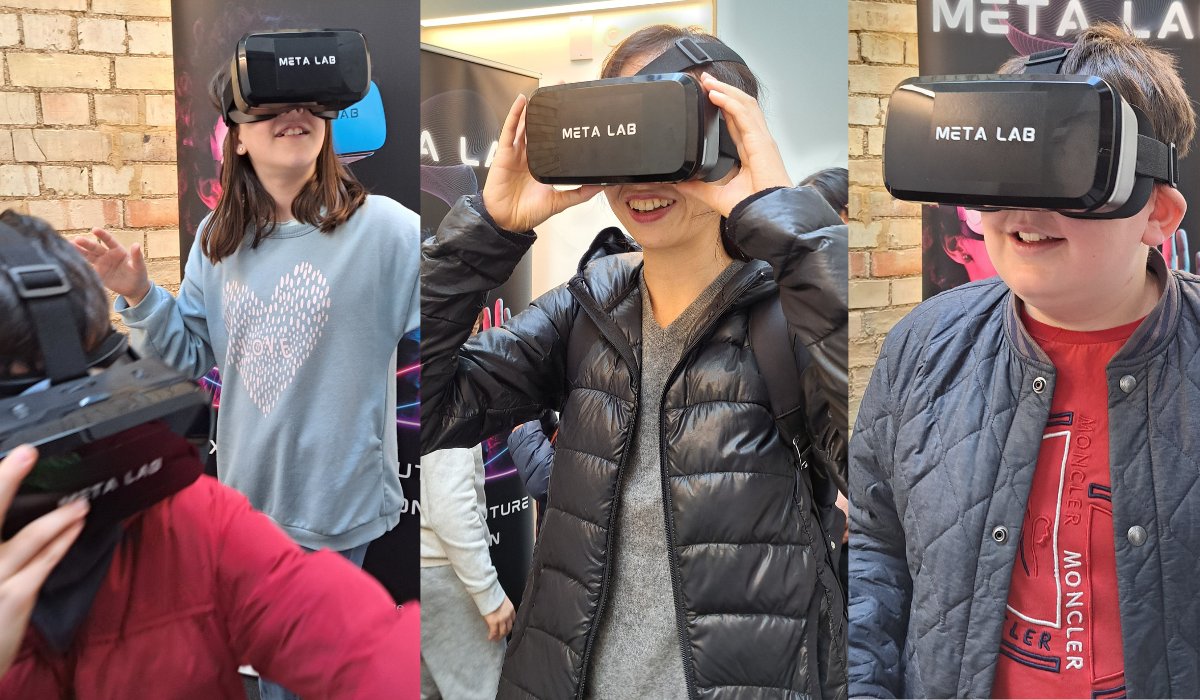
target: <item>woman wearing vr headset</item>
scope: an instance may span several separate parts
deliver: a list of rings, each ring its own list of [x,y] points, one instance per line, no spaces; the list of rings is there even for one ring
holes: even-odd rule
[[[483,194],[460,200],[422,251],[422,451],[468,446],[537,417],[545,407],[562,412],[545,516],[499,685],[499,698],[695,698],[706,692],[737,693],[739,697],[846,697],[844,593],[837,581],[833,538],[824,535],[836,492],[821,488],[845,470],[848,229],[812,188],[793,188],[756,100],[758,84],[747,67],[725,60],[684,65],[726,117],[742,165],[717,182],[650,183],[559,191],[532,179],[526,152],[523,96],[510,109]],[[487,293],[505,280],[532,243],[536,225],[602,191],[644,253],[598,256],[569,283],[547,293],[506,324],[467,340],[471,324]],[[786,320],[783,357],[800,379],[802,424],[812,447],[797,457],[773,419],[767,348],[751,349],[752,313],[778,303]],[[630,76],[686,38],[703,48],[720,46],[714,37],[660,25],[634,33],[608,56],[601,77]]]
[[[128,250],[104,230],[94,230],[97,241],[81,236],[74,241],[118,298],[116,305],[138,351],[158,358],[198,378],[218,365],[223,385],[217,429],[219,479],[243,493],[305,549],[331,548],[361,566],[368,544],[398,524],[404,499],[399,481],[394,399],[397,343],[419,324],[418,216],[389,198],[370,195],[334,154],[329,111],[285,106],[266,114],[241,112],[237,106],[228,70],[221,70],[210,84],[210,94],[228,126],[223,148],[220,197],[214,212],[200,224],[177,298],[150,281],[137,243]],[[266,697],[277,697],[278,688],[263,685]]]

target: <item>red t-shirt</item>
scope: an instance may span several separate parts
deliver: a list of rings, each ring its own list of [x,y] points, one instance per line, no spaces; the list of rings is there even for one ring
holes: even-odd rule
[[[1102,331],[1080,332],[1058,329],[1036,321],[1023,313],[1023,323],[1056,367],[1056,381],[1049,420],[1045,428],[1013,571],[992,698],[1125,698],[1121,628],[1115,560],[1109,453],[1107,363],[1131,336],[1141,321]]]

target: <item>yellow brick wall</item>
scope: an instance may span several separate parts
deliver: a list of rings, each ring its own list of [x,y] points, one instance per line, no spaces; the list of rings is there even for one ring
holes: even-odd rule
[[[152,279],[175,292],[179,287],[178,219],[170,0],[0,0],[0,51],[3,55],[3,84],[0,88],[0,209],[12,208],[45,219],[69,236],[99,226],[112,230],[123,243],[142,242]]]
[[[882,160],[884,117],[891,92],[900,81],[917,75],[917,14],[915,0],[873,1],[849,1],[849,41],[850,303],[850,417],[852,425],[885,335],[921,298],[921,233],[919,205],[897,201],[889,195],[883,185]]]

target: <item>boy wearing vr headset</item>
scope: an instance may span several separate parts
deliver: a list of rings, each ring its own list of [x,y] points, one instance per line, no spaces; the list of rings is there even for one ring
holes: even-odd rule
[[[331,551],[306,554],[264,515],[252,509],[244,496],[203,474],[195,449],[185,443],[182,454],[136,473],[145,482],[181,474],[163,497],[115,507],[129,517],[113,518],[112,498],[132,498],[129,476],[81,497],[41,517],[0,546],[0,698],[236,697],[244,692],[237,665],[251,662],[261,673],[310,698],[415,697],[417,684],[416,607],[400,612],[380,584]],[[81,255],[45,222],[8,211],[0,215],[0,456],[0,523],[17,512],[16,499],[28,498],[29,473],[94,468],[89,460],[38,462],[38,450],[12,444],[12,437],[38,431],[21,422],[37,406],[36,399],[74,385],[85,390],[135,360],[109,325],[106,296],[101,282]],[[77,404],[129,403],[128,397],[79,391]],[[79,369],[62,381],[57,370],[77,352]],[[101,441],[84,434],[78,454]]]
[[[1177,231],[1187,204],[1174,185],[1174,152],[1184,156],[1194,133],[1194,114],[1171,57],[1111,25],[1085,29],[1069,52],[1012,59],[1001,73],[1044,72],[1097,77],[1137,112],[1136,185],[1108,202],[1111,212],[987,208],[979,218],[989,257],[1000,275],[942,293],[918,307],[890,331],[867,389],[851,443],[850,694],[873,697],[1195,697],[1200,691],[1195,583],[1200,572],[1196,479],[1195,402],[1200,400],[1200,285],[1194,275],[1168,270],[1156,247]],[[948,196],[920,200],[980,207],[996,200]],[[898,89],[933,98],[938,77],[919,87]],[[896,175],[908,164],[885,153],[885,169]],[[1045,182],[1063,164],[1046,159]],[[1037,136],[1060,144],[1066,130]],[[947,76],[965,83],[973,76]]]

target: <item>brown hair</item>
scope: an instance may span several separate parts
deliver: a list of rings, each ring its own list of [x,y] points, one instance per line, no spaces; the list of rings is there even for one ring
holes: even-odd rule
[[[1159,140],[1176,145],[1180,158],[1187,154],[1195,132],[1195,112],[1178,73],[1176,58],[1168,52],[1154,48],[1134,36],[1123,27],[1106,22],[1094,25],[1080,32],[1074,45],[1068,52],[1061,70],[1062,74],[1092,75],[1103,79],[1115,88],[1124,99],[1147,115]],[[1006,61],[999,73],[1019,73],[1024,72],[1026,57],[1018,56]]]
[[[201,233],[200,248],[213,264],[235,253],[246,237],[248,228],[253,227],[252,249],[275,230],[275,202],[259,181],[249,156],[237,154],[236,147],[239,125],[229,127],[223,146],[223,159],[221,175],[221,194],[216,207]],[[321,232],[329,233],[345,222],[365,203],[366,189],[338,160],[333,150],[331,125],[327,124],[324,140],[317,158],[315,176],[304,185],[292,204],[292,212],[298,221],[319,227]],[[209,92],[215,106],[220,109],[223,89],[228,77],[228,67],[219,70],[210,83]]]
[[[85,354],[94,350],[111,334],[107,295],[97,273],[72,244],[44,220],[19,214],[11,209],[0,213],[0,221],[17,231],[46,258],[60,265],[72,289],[66,293]],[[7,275],[0,275],[0,379],[13,378],[13,367],[20,364],[33,374],[44,370],[43,354],[32,318]]]
[[[600,77],[604,79],[619,77],[627,65],[639,58],[644,58],[646,63],[658,57],[680,39],[689,38],[697,42],[725,43],[697,27],[680,27],[668,25],[652,25],[633,33],[614,48],[606,58],[602,66]],[[741,90],[757,100],[764,90],[755,74],[746,66],[726,61],[717,61],[703,66],[696,66],[683,71],[699,79],[702,72],[707,72],[718,80]],[[726,253],[734,259],[748,261],[749,257],[738,247],[722,221],[720,239]]]

